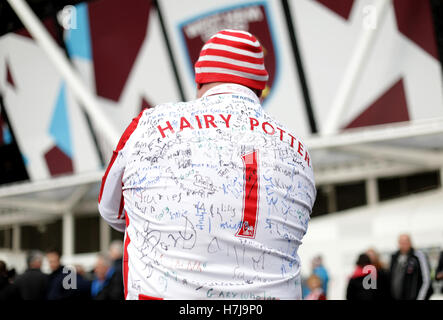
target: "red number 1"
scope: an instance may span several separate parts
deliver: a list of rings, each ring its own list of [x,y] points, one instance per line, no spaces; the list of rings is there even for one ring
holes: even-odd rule
[[[237,231],[236,236],[250,238],[255,238],[258,212],[259,179],[258,166],[258,150],[253,152],[242,155],[242,159],[244,166],[244,191],[242,215],[242,219],[240,229]]]

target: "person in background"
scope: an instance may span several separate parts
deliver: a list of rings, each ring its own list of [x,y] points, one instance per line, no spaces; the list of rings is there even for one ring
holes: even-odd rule
[[[30,251],[27,256],[27,269],[24,273],[17,277],[15,283],[19,289],[22,299],[27,300],[42,300],[46,299],[47,292],[48,286],[48,275],[44,274],[41,270],[42,263],[43,259],[43,254],[39,251]]]
[[[306,284],[309,290],[309,294],[305,297],[305,300],[326,300],[326,297],[323,290],[322,284],[322,280],[317,275],[313,274],[306,279]]]
[[[437,268],[435,272],[435,280],[438,281],[443,281],[443,251],[441,251]],[[443,295],[443,285],[441,288],[441,292]]]
[[[72,275],[72,268],[66,268],[62,265],[60,260],[61,256],[60,251],[52,249],[45,254],[52,272],[49,276],[49,280],[47,298],[49,300],[82,300],[90,298],[90,282],[77,273],[77,269],[73,269],[76,274]],[[69,276],[75,277],[75,288],[68,287],[64,288],[64,279]]]
[[[390,285],[389,272],[380,259],[378,252],[375,249],[371,248],[366,251],[366,253],[370,260],[371,265],[375,267],[377,272],[376,277],[377,282],[376,295],[376,300],[390,300],[391,298]]]
[[[322,288],[325,295],[327,297],[327,293],[329,277],[328,273],[326,269],[323,265],[322,257],[319,255],[315,257],[314,257],[312,261],[312,274],[313,274],[319,277],[322,283]]]
[[[79,264],[75,264],[74,267],[78,275],[79,275],[85,278],[86,279],[88,279],[88,274],[83,266]]]
[[[365,278],[370,274],[369,270],[365,269],[366,266],[371,265],[371,261],[369,257],[366,253],[361,253],[356,262],[356,266],[350,278],[347,286],[346,295],[346,300],[376,300],[377,296],[376,290],[369,287],[365,287]]]
[[[46,257],[51,271],[48,278],[48,285],[47,300],[60,300],[67,297],[67,293],[63,288],[62,284],[64,276],[63,271],[63,266],[61,265],[60,258],[61,255],[59,251],[55,249],[51,249],[46,253]]]
[[[116,270],[111,261],[107,256],[100,254],[97,257],[97,261],[94,270],[95,277],[92,282],[91,289],[91,295],[94,300],[123,300],[123,292],[121,289],[121,285],[118,280],[120,280],[116,274]]]
[[[410,236],[407,234],[401,234],[398,239],[398,244],[399,250],[392,255],[390,271],[391,277],[390,285],[392,297],[396,300],[427,300],[432,295],[433,291],[430,274],[430,267],[427,256],[421,251],[413,248]]]
[[[112,261],[112,265],[115,271],[114,275],[112,279],[112,291],[110,294],[111,300],[123,300],[124,298],[123,272],[122,268],[123,266],[123,242],[120,240],[115,240],[111,242],[109,249],[109,256]]]
[[[7,265],[4,261],[0,260],[0,301],[9,301],[20,300],[20,293],[16,285],[12,283],[11,282],[8,273]]]

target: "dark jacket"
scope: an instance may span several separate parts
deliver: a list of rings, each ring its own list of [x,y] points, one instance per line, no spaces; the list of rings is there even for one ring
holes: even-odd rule
[[[114,263],[112,267],[112,274],[107,280],[105,285],[101,291],[97,295],[93,297],[95,301],[96,300],[124,300],[124,288],[123,284],[122,265],[122,259],[117,259]]]
[[[70,276],[69,272],[63,273],[63,266],[60,266],[57,270],[53,271],[49,276],[49,281],[47,299],[50,300],[85,300],[90,298],[90,281],[88,281],[80,275],[78,274],[75,275],[76,283],[76,289],[72,288],[65,289],[63,286],[63,281],[65,277]]]
[[[18,276],[14,283],[16,284],[20,292],[22,299],[27,300],[42,300],[46,299],[48,287],[48,275],[44,274],[40,269],[27,269],[22,275]]]
[[[0,301],[10,301],[19,300],[21,299],[19,291],[16,285],[10,282],[8,278],[4,276],[0,276]]]
[[[377,269],[377,283],[376,296],[376,300],[392,300],[390,286],[390,275],[388,270],[382,268],[378,268],[380,269]]]
[[[368,276],[370,276],[369,273],[363,273],[363,267],[357,266],[349,280],[346,293],[346,300],[362,300],[371,301],[377,299],[377,289],[367,288],[364,287],[365,279]]]
[[[406,265],[402,276],[402,284],[400,300],[427,300],[432,295],[433,291],[431,283],[430,270],[430,266],[426,255],[422,251],[411,249],[407,254]],[[392,286],[395,275],[394,273],[397,268],[398,258],[400,256],[400,252],[398,251],[392,255],[390,272],[391,274],[391,291],[394,299],[395,295]]]
[[[443,251],[441,251],[439,259],[439,261],[435,274],[437,274],[441,272],[443,272]],[[443,293],[443,285],[441,288],[441,293]],[[443,281],[443,280],[439,280],[439,281]]]

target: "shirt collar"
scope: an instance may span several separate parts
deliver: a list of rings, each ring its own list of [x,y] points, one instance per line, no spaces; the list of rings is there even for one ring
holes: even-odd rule
[[[246,96],[253,100],[260,105],[260,101],[256,94],[250,89],[247,87],[242,85],[231,83],[225,83],[216,86],[208,90],[204,93],[202,97],[205,97],[213,95],[226,94],[237,94],[241,95]]]

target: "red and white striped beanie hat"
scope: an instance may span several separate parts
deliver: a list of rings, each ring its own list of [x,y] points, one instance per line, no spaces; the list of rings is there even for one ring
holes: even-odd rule
[[[258,40],[251,34],[245,31],[225,29],[217,33],[210,38],[203,47],[198,60],[195,65],[195,79],[196,83],[201,84],[215,82],[227,82],[241,84],[254,89],[263,90],[269,77],[264,65],[264,55],[262,47]]]

